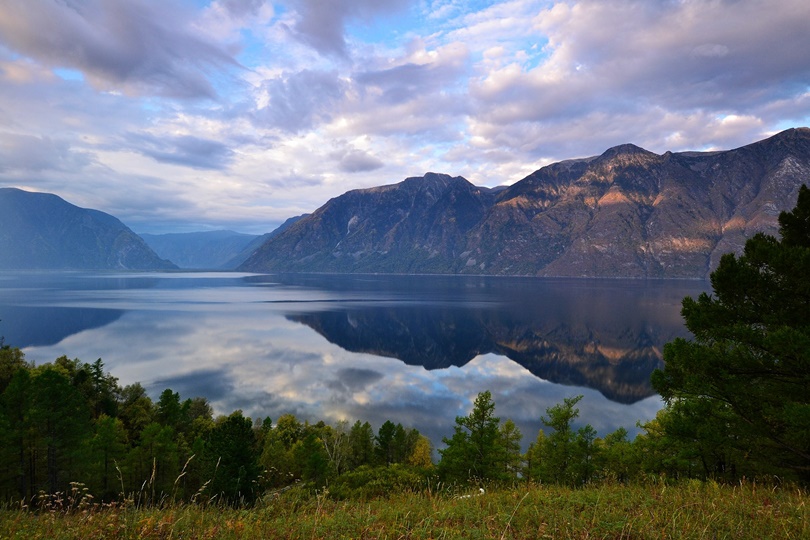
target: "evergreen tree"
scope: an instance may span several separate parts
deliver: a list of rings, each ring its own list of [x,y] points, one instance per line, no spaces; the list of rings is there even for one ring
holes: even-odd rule
[[[116,477],[115,470],[115,463],[124,459],[127,451],[126,431],[122,422],[118,419],[103,414],[94,421],[94,435],[90,442],[90,447],[93,453],[93,460],[95,467],[93,482],[96,488],[96,492],[104,499],[112,499],[120,487],[113,482]]]
[[[441,458],[439,465],[440,475],[447,480],[464,481],[469,479],[492,480],[502,480],[506,478],[505,472],[506,455],[499,428],[499,418],[494,416],[495,406],[489,390],[478,394],[471,412],[467,417],[456,417],[453,437],[449,439],[443,438],[446,448],[439,451]]]
[[[506,478],[516,480],[523,469],[523,457],[521,453],[521,449],[522,433],[512,420],[507,420],[499,426],[500,443],[504,452],[504,474]]]
[[[358,420],[352,427],[349,433],[349,444],[350,448],[349,463],[349,469],[352,470],[364,465],[370,465],[374,459],[374,435],[372,427],[368,422],[362,423]]]
[[[90,411],[87,403],[80,393],[56,366],[44,365],[36,371],[31,387],[31,395],[30,422],[36,434],[36,447],[32,460],[38,458],[38,466],[32,472],[31,478],[35,480],[39,488],[51,493],[59,491],[67,491],[70,481],[80,481],[86,461],[82,451],[92,432]]]
[[[28,364],[24,361],[24,354],[20,349],[3,346],[0,349],[0,395],[4,392],[14,375],[18,370],[28,368]]]
[[[233,504],[242,502],[250,504],[254,502],[258,494],[258,484],[260,472],[255,445],[256,441],[251,419],[243,416],[241,411],[237,410],[226,418],[219,419],[209,435],[209,439],[205,449],[204,459],[209,466],[211,481],[208,491],[223,500]]]
[[[543,481],[561,484],[576,484],[574,469],[576,461],[575,448],[575,435],[572,424],[574,419],[578,417],[579,411],[575,406],[584,397],[580,395],[573,398],[564,398],[563,404],[557,404],[547,409],[546,416],[541,417],[541,422],[553,431],[544,438],[542,452],[542,460],[541,477]]]
[[[722,439],[710,443],[737,461],[723,465],[724,470],[754,467],[762,472],[791,471],[805,481],[810,481],[810,190],[802,185],[795,209],[779,215],[781,240],[760,233],[747,241],[742,255],[725,254],[711,277],[713,293],[683,300],[682,314],[694,340],[678,339],[666,345],[664,350],[665,368],[652,374],[653,385],[666,401],[670,415],[680,415],[696,410],[707,412],[703,417],[694,416],[690,420],[702,425],[700,432],[722,434]],[[667,432],[673,438],[682,437],[676,430]]]

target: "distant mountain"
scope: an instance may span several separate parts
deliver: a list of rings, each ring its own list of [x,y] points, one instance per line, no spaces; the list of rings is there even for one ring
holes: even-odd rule
[[[491,190],[474,186],[462,178],[430,173],[421,178],[410,178],[398,184],[349,192],[334,199],[262,245],[239,268],[248,271],[381,272],[422,273],[471,273],[504,275],[705,278],[726,252],[739,252],[747,238],[760,231],[776,235],[778,212],[794,207],[799,186],[810,181],[810,129],[798,127],[736,150],[655,154],[631,144],[614,147],[599,156],[562,162],[546,166],[506,189]]]
[[[235,269],[245,262],[253,253],[257,249],[263,245],[268,240],[283,232],[292,225],[310,214],[304,214],[296,217],[289,218],[277,228],[271,232],[256,237],[249,243],[237,254],[226,262],[222,267],[224,269]]]
[[[16,188],[0,188],[0,269],[35,269],[152,270],[177,268],[171,261],[163,260],[149,248],[141,238],[113,216],[96,210],[79,208],[52,194],[27,192]]]
[[[146,242],[160,257],[171,260],[181,268],[186,269],[234,269],[237,265],[229,265],[230,261],[239,255],[250,244],[261,237],[257,235],[243,234],[226,230],[204,232],[156,234],[140,234]]]
[[[265,242],[284,231],[291,225],[308,214],[290,218],[272,232],[261,235],[249,235],[226,230],[186,233],[150,234],[140,234],[146,243],[161,257],[171,260],[183,269],[233,270],[243,263],[251,254]]]

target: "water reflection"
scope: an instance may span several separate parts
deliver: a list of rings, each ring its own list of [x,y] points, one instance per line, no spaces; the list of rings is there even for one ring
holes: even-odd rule
[[[584,393],[580,415],[603,435],[621,425],[633,431],[634,422],[651,418],[662,404],[648,386],[649,372],[659,364],[663,343],[684,332],[679,314],[680,298],[704,290],[703,282],[639,282],[383,276],[259,276],[232,274],[152,274],[125,276],[114,275],[77,275],[26,282],[0,278],[0,332],[11,345],[24,345],[27,358],[41,364],[64,354],[91,362],[100,357],[123,385],[140,380],[154,397],[167,386],[187,397],[201,395],[210,399],[220,414],[240,409],[250,416],[275,418],[287,412],[308,420],[369,420],[376,428],[388,419],[419,428],[436,443],[451,433],[455,416],[467,414],[478,391],[492,390],[499,416],[513,419],[524,432],[526,442],[535,436],[545,409],[566,397]]]
[[[397,358],[410,365],[418,365],[432,370],[463,366],[479,355],[491,353],[506,356],[542,379],[557,383],[596,389],[612,401],[629,404],[654,395],[648,376],[661,365],[663,344],[686,333],[678,313],[685,289],[695,294],[702,289],[702,284],[655,282],[493,279],[442,279],[422,281],[409,277],[396,282],[383,278],[371,279],[373,289],[383,289],[393,298],[402,297],[396,293],[407,287],[409,302],[389,300],[381,304],[349,304],[327,310],[292,314],[289,318],[310,327],[333,343],[349,351]],[[331,287],[338,290],[351,290],[352,283],[335,282]]]
[[[87,309],[63,307],[4,306],[2,310],[2,324],[0,333],[8,343],[23,349],[32,346],[40,346],[55,345],[67,337],[89,329],[98,328],[109,324],[117,320],[123,315],[123,311],[111,309]],[[47,320],[47,324],[41,323]]]

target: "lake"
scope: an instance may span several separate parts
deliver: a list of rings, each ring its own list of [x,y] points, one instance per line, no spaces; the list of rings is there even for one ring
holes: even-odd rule
[[[451,436],[456,415],[467,415],[478,392],[490,390],[500,419],[512,419],[524,434],[524,447],[535,438],[546,408],[581,393],[579,425],[589,423],[603,436],[621,426],[636,434],[636,422],[652,419],[663,404],[648,382],[651,371],[661,365],[662,345],[678,336],[688,336],[679,313],[682,299],[710,289],[706,281],[542,279],[463,276],[319,275],[262,275],[231,273],[65,273],[0,274],[0,332],[7,344],[24,349],[27,360],[45,364],[62,355],[92,363],[99,357],[122,385],[140,381],[154,399],[167,387],[184,397],[208,397],[218,414],[240,409],[255,419],[290,413],[305,421],[369,421],[376,430],[386,420],[417,428],[440,447],[442,437]]]

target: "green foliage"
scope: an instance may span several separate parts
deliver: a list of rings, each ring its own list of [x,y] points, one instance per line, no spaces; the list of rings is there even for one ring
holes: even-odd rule
[[[82,471],[83,459],[82,450],[91,432],[90,411],[77,388],[56,368],[47,366],[37,370],[31,385],[31,406],[28,413],[30,425],[33,430],[30,460],[40,462],[31,467],[31,478],[39,489],[44,489],[52,493],[58,491],[67,489],[70,481],[78,477]]]
[[[359,467],[372,464],[374,459],[375,439],[373,430],[371,426],[368,422],[362,423],[358,420],[352,427],[349,433],[349,445],[350,449],[349,462],[349,470],[353,470]]]
[[[121,420],[103,414],[94,421],[94,432],[90,445],[94,473],[91,477],[96,480],[95,491],[105,500],[110,500],[114,498],[119,487],[116,483],[115,464],[124,460],[128,448],[126,431]]]
[[[329,487],[329,495],[336,499],[369,500],[386,497],[407,492],[421,492],[429,484],[430,470],[402,464],[395,464],[388,466],[374,466],[365,465],[338,477]]]
[[[259,483],[260,472],[255,444],[256,440],[250,419],[243,416],[241,411],[236,411],[226,418],[220,419],[209,433],[202,458],[207,465],[211,480],[208,492],[230,504],[241,503],[252,504],[259,494]]]
[[[0,346],[0,394],[5,391],[12,378],[17,371],[21,369],[25,369],[31,367],[24,361],[24,353],[19,349],[6,346]]]
[[[696,299],[684,298],[682,314],[694,340],[678,339],[666,345],[664,352],[665,368],[652,374],[653,385],[667,403],[666,420],[663,424],[665,436],[682,447],[687,459],[702,461],[702,475],[733,479],[747,472],[788,475],[810,482],[810,321],[810,190],[802,186],[795,209],[779,216],[781,240],[760,233],[747,241],[742,255],[725,254],[711,277],[713,295],[703,294]]]
[[[441,457],[438,467],[440,477],[448,481],[467,481],[473,479],[487,481],[509,481],[509,459],[505,445],[507,441],[502,436],[499,426],[500,419],[494,416],[495,405],[488,390],[478,394],[470,414],[465,417],[456,417],[453,437],[442,439],[447,448],[439,450]],[[516,436],[520,433],[512,430],[510,436]]]
[[[582,399],[582,395],[572,398],[565,398],[563,402],[546,409],[546,416],[540,418],[543,424],[551,430],[550,434],[539,433],[536,441],[530,447],[526,457],[527,465],[526,474],[529,480],[575,486],[587,483],[595,479],[598,474],[604,474],[603,468],[607,467],[604,457],[599,455],[602,444],[596,437],[596,432],[589,424],[574,432],[572,424],[579,414],[576,404]]]

